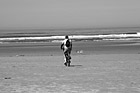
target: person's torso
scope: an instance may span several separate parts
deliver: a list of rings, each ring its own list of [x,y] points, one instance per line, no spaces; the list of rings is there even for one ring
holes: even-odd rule
[[[69,47],[70,49],[71,45],[71,40],[69,39],[65,39],[63,42],[65,47]]]

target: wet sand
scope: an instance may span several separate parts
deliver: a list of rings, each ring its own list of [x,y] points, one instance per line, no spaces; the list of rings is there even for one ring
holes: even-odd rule
[[[73,42],[73,46],[72,55],[80,55],[76,52],[80,51],[84,51],[80,54],[84,55],[95,54],[140,54],[140,41],[129,41],[117,40],[115,41],[85,41]],[[63,54],[60,48],[61,43],[51,42],[47,42],[45,43],[16,43],[4,44],[0,44],[0,56],[14,56],[18,55],[29,56],[62,56]]]
[[[140,51],[139,46],[140,46],[139,42],[132,42],[134,41],[126,42],[119,41],[117,42],[93,42],[91,43],[87,42],[83,42],[73,43],[72,62],[71,67],[65,67],[63,64],[63,54],[59,47],[60,44],[56,43],[51,45],[45,46],[44,44],[36,44],[31,47],[28,45],[24,45],[20,46],[19,44],[1,46],[0,49],[2,51],[0,54],[0,93],[140,93]],[[82,51],[84,52],[77,52]]]

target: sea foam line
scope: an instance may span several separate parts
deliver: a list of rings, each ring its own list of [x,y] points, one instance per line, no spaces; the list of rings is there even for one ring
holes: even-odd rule
[[[69,38],[72,39],[93,39],[96,38],[94,39],[98,38],[107,39],[122,38],[140,38],[140,33],[138,32],[139,33],[131,34],[115,34],[101,35],[70,35]],[[0,41],[6,41],[19,40],[19,41],[22,40],[61,40],[65,38],[65,36],[48,36],[44,37],[46,36],[40,37],[42,36],[32,37],[28,37],[24,36],[26,37],[16,37],[4,38],[0,38]]]

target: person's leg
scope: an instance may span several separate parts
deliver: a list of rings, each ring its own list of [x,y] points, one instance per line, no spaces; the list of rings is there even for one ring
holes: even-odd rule
[[[64,65],[67,66],[66,56],[64,52]]]
[[[68,66],[68,51],[65,51],[64,54],[64,65],[67,66]]]
[[[70,51],[68,51],[67,62],[68,64],[66,65],[70,66],[71,60]]]
[[[69,60],[68,59],[67,66],[70,67],[70,65],[71,61]]]
[[[70,62],[71,56],[70,55],[71,51],[68,49],[64,51],[64,65],[66,66],[70,66],[71,60]]]

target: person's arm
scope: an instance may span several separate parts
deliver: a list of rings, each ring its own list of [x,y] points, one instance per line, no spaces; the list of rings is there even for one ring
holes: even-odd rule
[[[64,43],[62,43],[60,48],[62,49],[60,50],[64,50]]]
[[[71,42],[71,46],[70,44],[71,47],[71,51],[72,49],[72,39]]]

